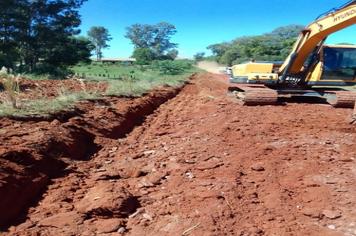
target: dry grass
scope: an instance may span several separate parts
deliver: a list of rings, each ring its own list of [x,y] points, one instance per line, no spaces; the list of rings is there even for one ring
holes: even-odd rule
[[[4,100],[4,97],[1,102],[4,103],[10,104],[12,107],[13,108],[18,108],[17,100],[17,96],[20,92],[20,80],[21,80],[20,76],[16,76],[3,73],[1,73],[0,76],[0,80],[2,84],[5,95],[6,95]]]

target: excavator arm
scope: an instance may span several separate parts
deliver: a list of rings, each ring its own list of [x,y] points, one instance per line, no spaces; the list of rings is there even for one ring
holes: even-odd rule
[[[297,75],[303,72],[305,62],[309,56],[319,45],[323,43],[328,36],[333,33],[341,30],[352,25],[356,24],[356,0],[352,0],[343,6],[337,9],[333,9],[333,10],[320,17],[315,21],[309,25],[301,32],[297,41],[295,44],[291,53],[287,58],[279,70],[280,78],[280,82],[284,82],[287,78],[287,77]]]

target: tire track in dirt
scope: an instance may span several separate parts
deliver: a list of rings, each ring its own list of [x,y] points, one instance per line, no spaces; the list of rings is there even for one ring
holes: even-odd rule
[[[314,104],[290,104],[283,106],[242,107],[232,97],[226,96],[227,85],[221,76],[209,74],[197,75],[176,97],[164,104],[141,125],[135,128],[127,137],[108,141],[90,162],[75,163],[70,166],[72,172],[67,177],[54,180],[40,204],[30,210],[26,222],[9,231],[15,235],[29,235],[37,233],[44,235],[69,235],[73,234],[88,235],[237,235],[356,235],[356,216],[353,206],[356,202],[355,182],[356,128],[348,124],[347,119],[352,111],[348,109],[335,109],[329,106]]]

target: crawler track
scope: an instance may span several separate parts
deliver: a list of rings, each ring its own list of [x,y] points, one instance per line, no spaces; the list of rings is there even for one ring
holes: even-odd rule
[[[356,98],[356,93],[354,90],[353,92],[349,91],[338,91],[334,92],[331,92],[335,94],[334,98],[328,100],[328,101],[332,106],[336,107],[340,107],[353,108],[355,104]]]

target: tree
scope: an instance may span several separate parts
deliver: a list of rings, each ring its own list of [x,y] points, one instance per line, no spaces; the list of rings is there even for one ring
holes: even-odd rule
[[[227,50],[230,46],[230,43],[228,43],[224,42],[226,43],[215,44],[208,46],[207,49],[212,51],[213,55],[217,57],[218,58],[220,58]]]
[[[265,34],[270,36],[275,37],[282,39],[286,39],[295,38],[301,31],[304,27],[300,25],[292,25],[294,24],[286,26],[279,27],[275,29],[270,33]]]
[[[136,48],[133,53],[133,58],[137,59],[136,60],[136,64],[141,65],[147,65],[151,63],[155,58],[155,56],[153,52],[148,48]]]
[[[154,54],[156,59],[166,56],[169,52],[177,47],[177,44],[171,42],[171,37],[177,32],[175,26],[166,22],[162,22],[154,25],[142,24],[135,24],[127,28],[127,32],[125,36],[126,38],[130,39],[135,48],[135,49],[140,48],[146,48],[151,50]]]
[[[95,27],[91,27],[91,29],[87,33],[90,40],[95,47],[95,53],[97,57],[97,60],[101,60],[102,56],[103,56],[102,51],[102,49],[110,47],[109,46],[107,43],[112,39],[109,33],[108,29],[105,28],[100,26],[93,26]]]
[[[253,59],[263,61],[280,61],[285,59],[288,55],[299,33],[303,28],[302,26],[294,25],[282,27],[273,30],[272,32],[257,36],[241,37],[229,42],[211,45],[207,48],[210,49],[218,62],[229,65],[236,64]]]
[[[7,0],[5,1],[0,1],[0,63],[0,67],[4,66],[8,68],[13,68],[15,63],[19,58],[19,51],[18,49],[20,37],[20,28],[24,28],[23,22],[26,22],[25,15],[24,13],[28,7],[28,0]]]
[[[88,39],[84,37],[72,37],[67,40],[65,48],[61,46],[63,45],[58,45],[54,47],[50,53],[48,53],[46,63],[50,64],[54,66],[68,66],[76,64],[79,62],[88,62],[91,55],[90,51],[92,51],[94,47]]]
[[[61,54],[68,50],[67,45],[70,47],[72,37],[79,34],[81,32],[78,28],[81,23],[80,16],[78,10],[85,0],[38,0],[36,1],[30,1],[29,8],[27,12],[28,18],[24,36],[25,42],[23,46],[24,60],[30,71],[35,71],[37,64],[48,64],[53,66],[69,64],[66,62],[66,58],[62,57],[61,60],[53,60],[54,54]]]
[[[174,60],[178,57],[179,51],[175,49],[171,49],[173,50],[168,51],[165,56],[166,59],[170,60]]]
[[[73,48],[73,37],[80,33],[79,26],[81,22],[78,10],[86,0],[8,0],[0,2],[0,66],[7,65],[14,69],[16,64],[21,64],[20,69],[29,72],[35,72],[38,66],[50,65],[50,67],[61,66],[68,66],[69,62],[68,58],[60,55],[64,54],[68,55],[69,50]],[[79,60],[72,60],[72,62],[80,60],[80,58],[76,58]]]
[[[197,53],[193,56],[195,61],[202,61],[204,59],[205,53],[206,52],[199,52]]]

